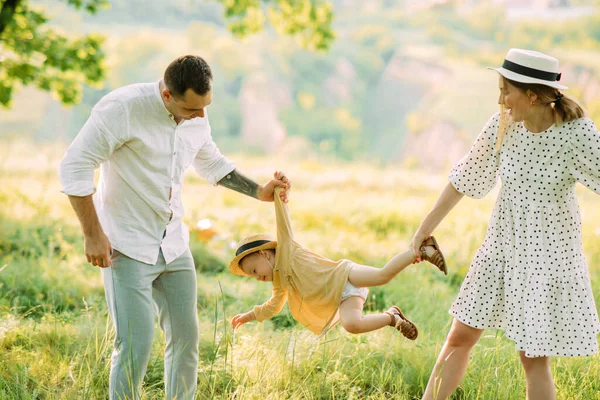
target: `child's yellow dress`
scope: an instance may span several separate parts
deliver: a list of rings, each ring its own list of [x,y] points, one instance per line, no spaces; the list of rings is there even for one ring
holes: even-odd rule
[[[292,315],[295,319],[315,334],[323,334],[338,321],[337,312],[342,298],[342,294],[347,283],[350,270],[355,263],[349,260],[333,261],[311,252],[294,241],[291,226],[289,211],[286,204],[281,201],[279,194],[281,188],[277,188],[274,195],[275,201],[277,232],[277,240],[276,255],[273,276],[273,295],[265,304],[254,306],[254,313],[258,321],[263,321],[279,313],[287,300]]]

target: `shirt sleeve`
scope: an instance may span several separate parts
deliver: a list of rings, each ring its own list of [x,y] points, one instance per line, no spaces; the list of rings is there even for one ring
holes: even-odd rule
[[[493,189],[497,182],[499,167],[500,155],[496,148],[496,139],[498,134],[499,120],[499,112],[490,118],[478,136],[468,154],[463,157],[453,168],[449,176],[449,180],[456,189],[458,191],[470,197],[478,199],[482,198],[486,195]]]
[[[280,271],[285,275],[289,275],[292,263],[293,245],[294,247],[293,237],[293,233],[291,225],[291,221],[287,204],[282,201],[280,197],[280,192],[285,189],[276,186],[274,193],[274,197],[277,231],[277,253],[275,269]]]
[[[280,242],[285,243],[293,241],[293,232],[291,226],[291,221],[287,204],[282,201],[280,197],[280,192],[285,189],[280,187],[276,187],[274,193],[274,199],[276,215],[277,235],[278,243]]]
[[[266,302],[261,305],[256,305],[253,310],[257,321],[261,322],[270,318],[277,314],[281,311],[287,300],[288,293],[285,289],[281,288],[275,288],[274,286],[272,295],[270,299]]]
[[[83,197],[95,193],[94,172],[102,163],[109,159],[114,151],[127,141],[129,132],[127,120],[127,112],[125,106],[119,102],[111,99],[107,100],[102,99],[92,110],[91,115],[67,150],[60,164],[59,171],[59,176],[62,186],[62,192],[68,195]]]
[[[587,118],[582,118],[571,122],[570,132],[570,141],[572,152],[572,156],[571,173],[575,179],[596,193],[600,195],[600,133],[591,119]]]
[[[210,133],[208,139],[199,150],[193,162],[193,167],[198,174],[213,185],[217,185],[220,180],[235,169],[235,164],[222,155],[217,146],[214,142]]]

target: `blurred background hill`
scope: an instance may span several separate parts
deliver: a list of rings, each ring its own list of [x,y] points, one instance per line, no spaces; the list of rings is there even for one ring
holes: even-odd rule
[[[214,139],[226,153],[236,151],[268,155],[274,152],[296,155],[391,163],[437,171],[445,169],[465,152],[489,116],[497,110],[497,77],[484,67],[498,65],[510,46],[546,51],[562,61],[563,82],[572,88],[567,92],[581,101],[595,120],[600,120],[600,17],[597,0],[453,0],[332,0],[334,41],[328,51],[308,51],[289,36],[276,34],[272,28],[244,39],[231,35],[221,2],[214,0],[179,0],[167,2],[155,0],[112,0],[109,7],[89,15],[57,0],[30,1],[30,7],[43,9],[51,19],[48,26],[67,35],[96,33],[104,36],[105,78],[95,86],[85,86],[79,105],[65,106],[47,92],[28,87],[15,90],[10,109],[0,109],[0,137],[32,138],[37,141],[71,141],[87,118],[91,108],[108,91],[132,83],[158,80],[169,61],[187,52],[204,56],[214,69],[214,101],[209,110]]]

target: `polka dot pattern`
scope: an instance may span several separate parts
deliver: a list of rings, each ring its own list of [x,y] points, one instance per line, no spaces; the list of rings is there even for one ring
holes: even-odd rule
[[[553,356],[583,356],[596,353],[598,349],[596,334],[600,332],[600,323],[592,292],[588,267],[583,251],[581,217],[573,188],[578,181],[600,195],[600,134],[591,119],[580,118],[539,133],[531,133],[520,123],[513,123],[508,127],[500,153],[495,151],[495,143],[498,131],[498,113],[488,121],[469,153],[452,168],[449,179],[457,190],[473,198],[481,198],[491,191],[500,176],[502,186],[492,214],[484,242],[477,252],[450,312],[463,323],[479,329],[495,328],[504,330],[507,337],[514,341],[518,350],[524,351],[528,357]]]

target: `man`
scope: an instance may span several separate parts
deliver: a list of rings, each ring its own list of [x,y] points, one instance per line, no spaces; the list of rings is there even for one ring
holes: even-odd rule
[[[83,227],[85,252],[88,262],[101,267],[109,312],[116,331],[109,386],[111,399],[138,398],[140,386],[148,364],[154,332],[154,309],[158,312],[160,325],[165,334],[165,387],[167,399],[193,399],[197,383],[198,353],[198,330],[195,269],[189,247],[189,231],[182,221],[184,211],[181,198],[184,170],[191,165],[207,181],[265,201],[273,201],[275,186],[289,188],[290,182],[284,177],[259,185],[238,172],[233,164],[222,155],[213,141],[206,110],[212,99],[212,73],[207,63],[198,56],[183,56],[173,61],[166,69],[163,80],[154,83],[136,84],[117,89],[101,99],[92,111],[90,117],[68,149],[60,165],[60,180]],[[94,171],[99,165],[101,169],[97,192],[93,181]],[[282,191],[282,200],[287,201],[286,191]]]

